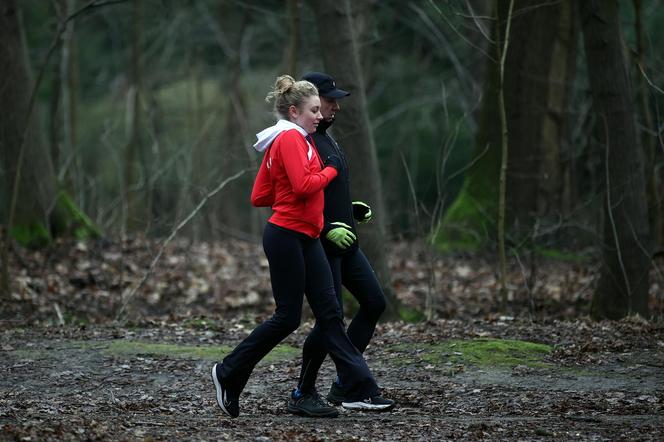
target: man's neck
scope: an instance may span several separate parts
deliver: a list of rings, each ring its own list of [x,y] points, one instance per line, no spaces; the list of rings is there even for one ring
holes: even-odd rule
[[[332,125],[333,121],[321,120],[318,125],[317,130],[318,133],[326,133],[327,129]]]

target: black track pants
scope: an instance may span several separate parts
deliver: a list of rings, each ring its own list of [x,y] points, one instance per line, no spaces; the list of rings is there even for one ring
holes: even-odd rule
[[[220,372],[222,382],[239,395],[244,388],[255,365],[279,343],[299,326],[304,293],[316,318],[316,322],[325,338],[323,344],[329,353],[336,366],[337,372],[345,388],[348,400],[359,400],[376,395],[378,388],[361,354],[348,337],[344,328],[341,309],[336,297],[331,271],[320,241],[267,223],[262,242],[269,264],[272,288],[276,306],[275,314],[259,326],[224,359]]]
[[[359,303],[359,309],[349,325],[347,333],[354,346],[362,353],[366,349],[373,335],[378,319],[385,309],[386,305],[385,297],[373,270],[361,249],[357,248],[355,250],[344,255],[338,256],[328,255],[338,301],[340,306],[342,305],[342,285],[346,287]],[[299,387],[301,391],[310,391],[314,389],[318,372],[327,354],[327,350],[325,346],[325,333],[318,320],[305,341],[303,348],[303,363],[300,378]],[[344,380],[340,377],[341,384],[345,387]]]

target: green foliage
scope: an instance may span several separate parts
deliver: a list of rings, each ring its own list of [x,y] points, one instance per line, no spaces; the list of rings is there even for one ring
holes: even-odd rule
[[[475,251],[485,244],[486,240],[492,236],[495,229],[496,219],[487,213],[487,205],[483,205],[474,198],[465,188],[458,196],[443,218],[437,231],[433,241],[438,250],[442,252],[464,251],[469,252]],[[494,209],[488,213],[495,214]]]
[[[34,248],[42,247],[48,245],[52,240],[49,230],[41,223],[30,223],[32,224],[20,225],[16,225],[12,227],[10,234],[18,243],[25,247]]]
[[[422,312],[414,308],[407,307],[403,305],[399,310],[399,315],[400,319],[408,323],[416,323],[424,321],[427,317]]]
[[[586,254],[570,252],[563,250],[551,248],[539,247],[534,248],[538,254],[544,257],[559,261],[565,262],[588,263],[592,258]]]
[[[84,213],[80,209],[65,192],[59,191],[57,198],[56,205],[51,215],[51,229],[40,223],[20,224],[13,226],[10,233],[13,238],[20,244],[25,247],[34,248],[39,248],[50,244],[53,238],[52,234],[56,236],[67,234],[71,234],[76,238],[81,240],[100,237],[102,233],[92,220]]]
[[[92,220],[76,205],[69,195],[62,191],[60,191],[57,198],[57,204],[64,214],[63,224],[65,225],[66,231],[71,232],[75,238],[82,240],[101,237],[102,233]]]

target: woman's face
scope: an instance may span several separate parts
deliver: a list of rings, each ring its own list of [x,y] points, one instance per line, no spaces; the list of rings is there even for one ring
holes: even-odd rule
[[[290,121],[300,126],[309,133],[315,132],[319,122],[323,119],[323,117],[320,111],[321,105],[319,96],[315,95],[307,98],[302,102],[299,108],[294,105],[290,107],[289,112]]]

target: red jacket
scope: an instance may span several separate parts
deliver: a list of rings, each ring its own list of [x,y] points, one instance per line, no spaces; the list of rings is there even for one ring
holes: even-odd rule
[[[322,163],[314,146],[295,128],[280,133],[265,153],[254,183],[251,196],[252,206],[272,206],[273,213],[269,220],[273,224],[305,234],[313,238],[318,238],[323,227],[324,189],[330,181],[337,176],[337,171],[332,167],[326,167],[321,170]]]

